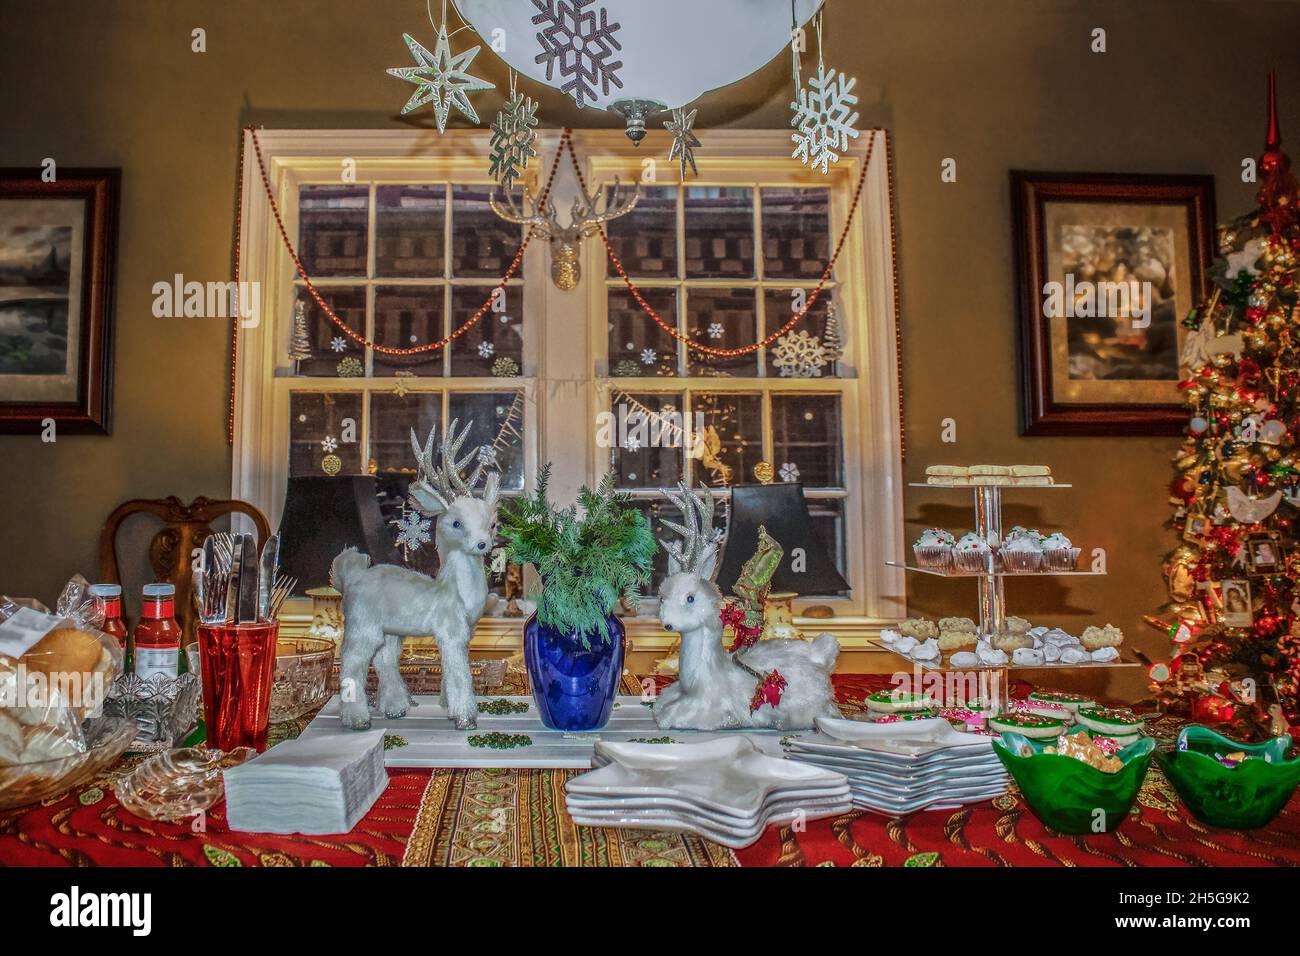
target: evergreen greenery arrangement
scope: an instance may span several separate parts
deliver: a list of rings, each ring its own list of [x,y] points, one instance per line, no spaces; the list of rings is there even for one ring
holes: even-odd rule
[[[550,469],[549,462],[541,471],[534,497],[522,496],[501,506],[500,531],[507,543],[508,558],[515,563],[533,563],[541,580],[541,590],[536,594],[538,622],[565,633],[576,633],[588,647],[590,635],[597,632],[606,643],[610,638],[606,621],[621,596],[635,603],[648,580],[658,546],[645,515],[631,505],[631,496],[615,492],[614,475],[606,475],[595,491],[583,486],[577,504],[558,510],[547,498]]]

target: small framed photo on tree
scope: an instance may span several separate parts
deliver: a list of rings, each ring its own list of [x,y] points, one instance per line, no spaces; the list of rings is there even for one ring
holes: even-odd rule
[[[1253,616],[1249,581],[1242,579],[1223,580],[1218,583],[1220,604],[1218,617],[1220,622],[1228,627],[1247,628],[1253,625]]]
[[[1243,546],[1246,550],[1246,556],[1251,570],[1257,573],[1274,573],[1279,569],[1284,558],[1281,542],[1276,534],[1270,535],[1254,535],[1248,538]]]
[[[1190,542],[1199,542],[1203,540],[1208,530],[1210,523],[1210,519],[1207,515],[1200,513],[1193,513],[1188,515],[1184,525],[1183,539]]]

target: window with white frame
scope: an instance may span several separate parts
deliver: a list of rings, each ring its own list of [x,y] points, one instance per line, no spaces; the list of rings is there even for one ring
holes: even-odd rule
[[[506,493],[530,488],[541,464],[554,462],[553,493],[558,501],[611,470],[662,532],[660,488],[684,479],[716,489],[725,523],[727,484],[754,481],[754,465],[768,461],[781,479],[801,480],[817,530],[854,591],[829,603],[845,618],[874,621],[902,614],[902,586],[882,563],[901,549],[900,444],[886,145],[881,133],[858,214],[834,273],[807,314],[770,346],[726,358],[687,348],[682,338],[719,350],[747,346],[786,326],[810,298],[845,226],[864,153],[859,148],[826,177],[789,160],[786,133],[711,132],[699,153],[700,175],[678,184],[674,167],[650,164],[616,131],[572,134],[590,186],[641,180],[637,209],[607,224],[609,243],[648,305],[681,337],[666,332],[647,315],[608,260],[600,235],[584,240],[581,287],[569,293],[553,285],[545,241],[534,239],[497,302],[493,294],[526,232],[492,213],[484,133],[449,131],[439,138],[412,131],[260,131],[274,197],[315,291],[354,335],[391,349],[409,349],[445,338],[491,300],[484,318],[444,348],[400,356],[368,349],[335,325],[319,306],[282,244],[249,147],[245,145],[244,278],[262,282],[266,323],[240,331],[233,496],[254,502],[277,523],[290,474],[376,474],[393,517],[415,468],[408,433],[444,435],[451,420],[473,421],[472,444],[496,443]],[[601,443],[599,419],[620,409],[702,426],[698,448]],[[561,219],[580,188],[563,160],[552,194]],[[544,133],[530,176],[534,192],[547,173],[560,136]],[[340,166],[352,168],[356,177],[341,182]]]
[[[853,396],[854,379],[839,376],[844,340],[839,325],[834,274],[814,300],[813,295],[833,250],[830,185],[790,186],[778,179],[708,182],[707,174],[686,184],[645,186],[636,209],[608,225],[609,244],[646,303],[678,334],[674,336],[652,320],[609,260],[605,281],[606,347],[596,358],[595,370],[609,375],[611,411],[618,422],[627,421],[608,457],[619,487],[633,494],[661,533],[662,489],[682,480],[714,487],[721,505],[715,513],[719,528],[726,528],[728,485],[755,481],[754,469],[761,461],[773,465],[778,480],[802,481],[816,529],[842,574],[853,580],[845,548],[846,497],[844,403]],[[724,350],[748,347],[786,328],[802,312],[798,321],[768,346],[731,357],[691,348],[688,342]],[[681,440],[645,442],[647,419],[650,433]],[[666,574],[666,558],[661,554],[656,579]]]
[[[422,442],[432,429],[443,436],[452,422],[471,425],[466,447],[491,446],[506,495],[523,489],[524,377],[525,330],[522,269],[494,293],[523,242],[520,227],[501,220],[489,208],[490,187],[482,183],[414,182],[298,183],[296,197],[298,255],[329,315],[299,275],[294,280],[294,329],[289,342],[294,375],[281,379],[288,396],[288,475],[375,474],[386,516],[396,521],[416,466],[409,433],[414,430]],[[446,338],[490,302],[487,313],[443,349],[396,355],[368,348],[338,327],[336,320],[370,343],[404,351]],[[427,548],[407,555],[412,566],[428,568],[434,559]]]

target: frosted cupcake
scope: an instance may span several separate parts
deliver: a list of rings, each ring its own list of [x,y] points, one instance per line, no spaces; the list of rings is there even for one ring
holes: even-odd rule
[[[1069,538],[1059,532],[1046,536],[1042,543],[1043,560],[1047,569],[1053,571],[1070,571],[1074,570],[1081,549],[1073,546]]]
[[[1041,545],[1035,536],[1027,534],[1015,536],[1004,541],[999,550],[999,554],[1004,569],[1011,573],[1029,573],[1041,571],[1043,566],[1043,553]]]
[[[914,544],[913,549],[918,565],[924,568],[945,569],[949,566],[955,538],[951,533],[939,528],[933,528],[925,530]]]
[[[952,553],[954,566],[961,571],[971,573],[982,572],[988,570],[990,557],[990,549],[987,543],[977,533],[969,532],[960,538],[953,547]]]

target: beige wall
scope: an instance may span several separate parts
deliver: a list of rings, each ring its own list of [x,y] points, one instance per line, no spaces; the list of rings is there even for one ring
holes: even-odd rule
[[[863,122],[890,128],[896,151],[909,481],[936,459],[1048,462],[1077,489],[1030,499],[1007,515],[1012,522],[1066,527],[1080,544],[1108,549],[1111,576],[1064,587],[1052,580],[1009,583],[1013,610],[1070,625],[1108,619],[1156,649],[1164,644],[1140,622],[1163,598],[1159,558],[1173,539],[1163,524],[1174,439],[1018,438],[1013,278],[1007,172],[1011,168],[1216,174],[1221,219],[1247,209],[1253,191],[1239,181],[1240,161],[1262,147],[1264,71],[1278,66],[1284,128],[1300,151],[1300,8],[1290,3],[1193,0],[830,0],[827,60],[858,77]],[[0,437],[0,592],[53,598],[59,584],[79,568],[93,574],[99,526],[115,504],[128,497],[226,495],[230,457],[225,438],[229,332],[220,321],[152,318],[150,286],[179,272],[202,280],[228,278],[240,126],[390,127],[409,91],[382,71],[406,60],[400,33],[429,34],[423,0],[234,0],[230,2],[6,0],[0,48],[0,166],[35,166],[48,156],[65,166],[122,166],[124,173],[118,273],[115,426],[112,438],[64,437],[51,447],[32,437]],[[697,126],[780,127],[787,122],[788,66],[781,60],[740,86],[704,100]],[[927,613],[970,611],[973,584],[919,581],[910,595],[914,609]],[[908,494],[909,535],[928,524],[964,527],[967,513],[939,494]],[[545,124],[591,125],[606,120],[551,93],[541,97]],[[504,66],[487,52],[474,64],[502,88]],[[956,448],[939,444],[939,422],[950,415],[959,421]],[[1089,53],[1089,31],[1107,28],[1109,53]],[[940,162],[949,156],[959,163],[956,184],[940,183]],[[193,27],[207,29],[208,53],[189,52]],[[479,113],[490,117],[498,100],[483,94]]]

